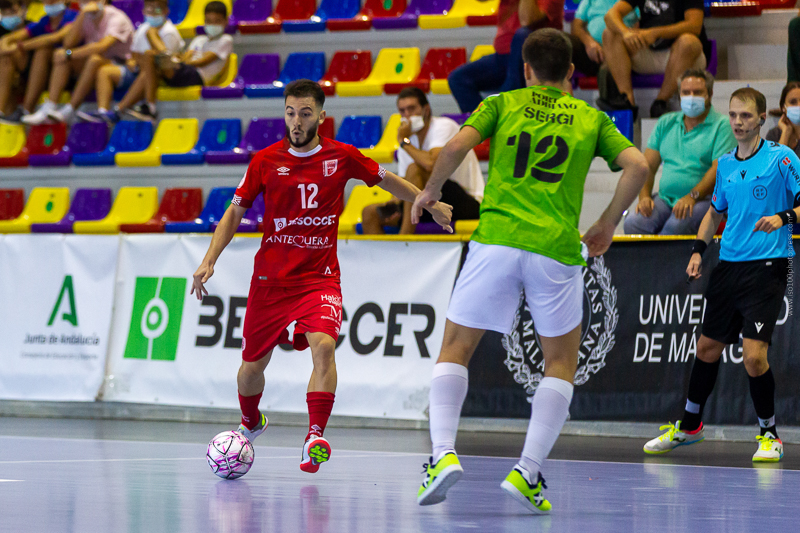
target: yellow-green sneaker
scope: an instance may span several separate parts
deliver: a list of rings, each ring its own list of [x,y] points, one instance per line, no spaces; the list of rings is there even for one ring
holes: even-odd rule
[[[529,481],[530,476],[527,471],[517,464],[501,484],[501,488],[525,507],[529,510],[536,514],[545,514],[549,513],[552,507],[549,501],[544,498],[543,491],[547,487],[541,473],[537,474],[537,479],[534,484]]]
[[[418,504],[423,506],[436,504],[446,500],[446,491],[459,480],[463,473],[463,469],[455,452],[446,452],[434,465],[432,456],[430,462],[423,465],[423,471],[426,475],[424,480],[419,489],[417,498]]]
[[[759,447],[751,460],[754,462],[779,462],[782,458],[784,454],[783,445],[782,441],[770,432],[766,432],[766,435],[755,437],[759,443]]]
[[[680,446],[690,445],[704,440],[704,425],[701,423],[698,429],[691,433],[682,431],[680,427],[681,422],[680,420],[674,425],[670,423],[666,425],[661,425],[660,430],[668,430],[658,437],[647,442],[643,447],[643,451],[648,454],[661,454],[666,453]]]

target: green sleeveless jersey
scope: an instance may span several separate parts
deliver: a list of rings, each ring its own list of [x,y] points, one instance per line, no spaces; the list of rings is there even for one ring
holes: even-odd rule
[[[491,137],[491,144],[488,179],[480,209],[480,222],[471,239],[481,243],[507,246],[534,252],[569,265],[586,265],[582,257],[578,226],[586,177],[594,157],[601,156],[613,169],[613,162],[624,149],[633,146],[618,130],[606,114],[591,107],[587,103],[553,87],[535,86],[487,97],[464,124],[476,129],[484,140]]]

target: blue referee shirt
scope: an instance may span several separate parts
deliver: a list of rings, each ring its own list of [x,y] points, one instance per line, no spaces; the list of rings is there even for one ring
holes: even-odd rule
[[[723,233],[721,242],[720,259],[733,262],[740,262],[774,258],[783,258],[795,256],[788,225],[770,234],[752,231],[759,219],[792,209],[796,201],[800,201],[800,160],[792,150],[775,142],[762,140],[756,152],[744,160],[737,157],[738,147],[718,158],[716,181],[712,204],[715,210],[721,213],[728,211],[728,220]]]

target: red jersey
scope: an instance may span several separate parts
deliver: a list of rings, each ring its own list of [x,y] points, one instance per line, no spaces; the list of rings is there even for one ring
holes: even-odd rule
[[[502,55],[509,54],[511,50],[511,44],[515,33],[521,26],[518,14],[519,0],[501,0],[498,10],[498,29],[493,43],[496,53]],[[534,30],[546,27],[551,27],[559,30],[563,30],[563,22],[564,0],[537,0],[537,7],[547,15],[541,20],[531,25],[529,29]]]
[[[344,188],[349,179],[359,179],[372,186],[381,182],[385,175],[386,170],[353,146],[320,137],[320,145],[311,151],[303,153],[293,150],[287,138],[256,153],[236,191],[232,203],[248,209],[259,194],[264,193],[265,212],[263,221],[264,233],[260,249],[256,256],[252,283],[265,286],[295,286],[323,282],[340,282],[340,272],[337,254],[337,242],[339,218],[344,208]]]

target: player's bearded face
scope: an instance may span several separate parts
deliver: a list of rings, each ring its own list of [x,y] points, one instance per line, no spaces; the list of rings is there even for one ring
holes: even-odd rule
[[[300,148],[305,146],[313,140],[317,134],[318,124],[316,119],[309,125],[294,124],[292,127],[286,126],[286,135],[291,145],[296,148]]]

